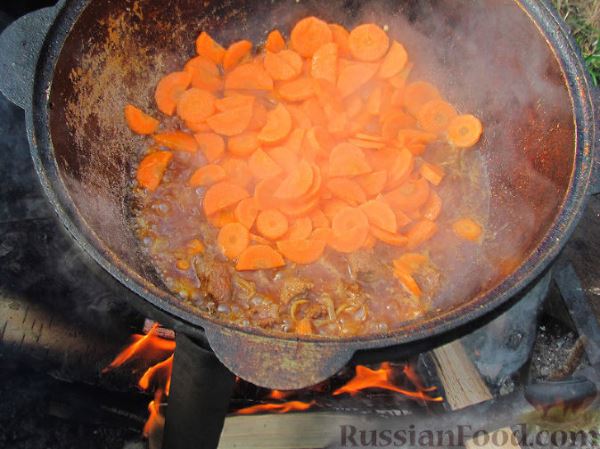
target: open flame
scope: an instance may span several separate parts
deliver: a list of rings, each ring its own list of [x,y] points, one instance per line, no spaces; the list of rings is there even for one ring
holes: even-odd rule
[[[391,380],[394,372],[393,367],[386,362],[381,364],[379,369],[375,370],[364,366],[357,366],[355,376],[346,384],[333,392],[334,396],[340,395],[344,393],[355,395],[364,390],[369,389],[382,389],[396,392],[408,397],[415,399],[434,402],[440,402],[444,399],[438,396],[431,396],[427,394],[435,390],[435,387],[431,388],[424,388],[414,371],[407,364],[403,368],[403,372],[411,383],[415,386],[416,390],[410,390],[399,387],[393,384]]]
[[[294,401],[279,403],[271,403],[255,405],[238,410],[235,414],[242,415],[247,415],[265,412],[286,413],[296,411],[302,411],[310,409],[315,403],[314,399],[310,402]]]
[[[133,342],[120,353],[115,358],[102,372],[105,373],[135,360],[159,360],[157,363],[147,368],[138,381],[138,385],[142,390],[147,391],[154,389],[154,398],[148,405],[149,416],[144,426],[143,433],[146,438],[150,438],[154,435],[162,434],[165,420],[161,406],[165,396],[168,396],[170,388],[173,362],[173,356],[175,349],[175,341],[163,338],[158,334],[159,326],[156,322],[150,329],[146,335],[135,334],[132,338]]]

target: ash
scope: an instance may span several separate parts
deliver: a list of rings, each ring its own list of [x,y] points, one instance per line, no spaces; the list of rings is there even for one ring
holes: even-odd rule
[[[548,316],[544,316],[538,325],[538,334],[534,346],[530,368],[530,376],[532,382],[547,380],[552,378],[561,377],[557,371],[564,368],[572,357],[576,344],[577,338],[576,334],[564,324]]]

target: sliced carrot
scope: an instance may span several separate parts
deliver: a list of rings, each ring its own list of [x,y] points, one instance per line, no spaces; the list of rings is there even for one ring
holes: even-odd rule
[[[308,17],[297,22],[291,32],[290,39],[292,48],[305,58],[310,58],[323,45],[333,40],[333,34],[327,23],[315,17]]]
[[[386,185],[388,176],[387,171],[383,170],[363,175],[357,177],[356,180],[368,196],[372,197],[377,195],[381,193],[384,189]]]
[[[411,73],[414,66],[413,62],[409,62],[401,72],[395,75],[388,79],[391,86],[397,89],[403,89],[406,87],[408,78]]]
[[[306,132],[306,144],[315,150],[319,154],[326,156],[335,145],[335,141],[329,133],[323,128],[319,126],[314,126]]]
[[[428,82],[422,81],[416,81],[405,87],[404,94],[404,106],[410,114],[417,117],[422,107],[427,103],[431,101],[440,99],[440,94],[437,88]]]
[[[327,242],[320,240],[297,239],[295,240],[282,240],[277,242],[277,247],[279,251],[286,259],[299,264],[310,264],[316,262],[323,254]]]
[[[213,164],[208,164],[197,169],[193,174],[188,181],[188,185],[192,187],[207,186],[211,185],[223,180],[226,176],[226,172],[221,166]]]
[[[308,190],[305,194],[298,198],[299,201],[305,200],[306,201],[312,200],[314,198],[320,199],[317,197],[320,192],[323,179],[321,172],[321,168],[315,164],[311,164],[311,168],[313,173],[313,179],[312,184]]]
[[[207,123],[214,132],[226,136],[234,136],[240,134],[246,130],[251,120],[253,109],[250,105],[229,110],[213,115],[206,120]]]
[[[391,233],[395,233],[397,230],[397,223],[395,214],[387,202],[382,199],[373,199],[360,205],[360,209],[364,212],[368,219],[370,224],[378,228]]]
[[[189,60],[184,67],[184,71],[190,73],[191,77],[191,85],[196,88],[208,90],[212,92],[222,89],[224,84],[217,66],[213,61],[201,56],[197,56]]]
[[[330,155],[329,160],[330,170],[328,175],[332,177],[339,176],[355,176],[370,173],[372,170],[362,150],[356,146],[346,143],[341,143],[332,149]]]
[[[259,235],[253,233],[249,233],[250,239],[251,241],[260,245],[268,245],[266,246],[272,245],[272,242]]]
[[[204,132],[194,134],[194,137],[199,147],[204,154],[206,158],[209,162],[213,162],[221,158],[225,151],[225,143],[222,137],[214,133],[210,132],[208,133]]]
[[[405,212],[408,212],[417,210],[425,204],[429,196],[430,189],[429,184],[425,179],[422,178],[415,181],[409,181],[397,188],[385,194],[385,198],[392,208],[397,208]]]
[[[348,139],[348,143],[349,143],[357,147],[367,149],[379,149],[383,148],[387,145],[386,144],[382,142],[376,142],[368,140],[356,139]]]
[[[253,176],[246,161],[246,160],[238,158],[229,158],[224,161],[221,164],[227,175],[228,180],[235,184],[240,186],[246,189],[253,180]]]
[[[426,162],[424,162],[421,166],[419,171],[421,175],[424,178],[434,185],[439,185],[442,181],[445,175],[443,168],[438,165]]]
[[[285,49],[286,45],[285,41],[281,33],[277,30],[273,30],[268,34],[265,44],[265,50],[276,53]]]
[[[256,101],[254,104],[252,117],[247,129],[253,131],[258,131],[263,128],[266,124],[267,120],[267,110],[265,106],[260,102]]]
[[[323,110],[316,98],[308,98],[302,105],[302,109],[310,120],[312,126],[322,125],[322,124],[326,123],[327,119]]]
[[[336,24],[329,24],[330,29],[332,32],[333,41],[338,45],[338,51],[341,57],[347,58],[351,55],[350,50],[349,43],[349,39],[350,33],[343,26]]]
[[[400,229],[408,225],[413,222],[413,219],[410,217],[404,212],[399,209],[395,209],[394,212],[395,213],[398,226]],[[422,218],[426,218],[428,217],[424,217]]]
[[[193,123],[202,122],[215,112],[215,97],[209,91],[196,88],[192,88],[185,91],[179,98],[177,105],[177,115],[184,121]]]
[[[298,102],[306,100],[315,95],[314,83],[312,79],[308,78],[298,78],[298,79],[280,84],[277,90],[282,99],[292,102]]]
[[[332,234],[328,244],[338,252],[349,253],[353,252],[361,248],[369,233],[369,227],[368,220],[364,213],[358,208],[347,207],[342,209],[333,217],[332,224]]]
[[[405,67],[408,61],[408,55],[406,50],[403,45],[396,41],[393,41],[386,56],[384,58],[378,73],[379,77],[384,79],[388,79],[400,73]]]
[[[480,120],[472,115],[462,115],[453,119],[448,126],[447,133],[449,141],[456,146],[462,148],[468,148],[474,146],[479,140],[483,132],[483,128]]]
[[[421,289],[415,280],[412,275],[403,270],[399,269],[394,269],[394,276],[399,280],[401,284],[408,293],[418,298],[422,297],[422,291]]]
[[[378,240],[382,242],[392,246],[403,247],[407,245],[409,239],[405,235],[397,233],[392,233],[379,228],[376,226],[371,226],[370,231],[373,236]]]
[[[417,247],[423,243],[429,240],[437,233],[438,227],[436,223],[432,221],[428,220],[422,220],[415,223],[407,232],[408,242],[407,246],[409,249],[413,249]]]
[[[217,64],[222,64],[225,54],[225,49],[215,41],[213,39],[208,33],[202,32],[199,36],[196,41],[196,50],[199,55],[204,57],[212,61]]]
[[[393,265],[395,269],[402,270],[410,274],[412,274],[416,272],[423,266],[427,263],[429,259],[426,255],[420,253],[408,252],[410,253],[405,253],[393,261]]]
[[[293,50],[282,50],[275,53],[271,52],[267,52],[264,59],[264,68],[273,80],[288,81],[297,78],[302,73],[303,65],[303,61],[301,56]]]
[[[298,154],[302,148],[304,143],[306,133],[306,129],[294,129],[287,138],[284,143],[284,146],[294,153]]]
[[[159,126],[160,122],[133,105],[129,104],[125,106],[124,113],[127,124],[131,131],[141,135],[146,135],[155,133]]]
[[[388,178],[386,187],[389,189],[394,189],[408,179],[415,165],[415,160],[411,152],[406,149],[401,149],[398,153],[396,157],[388,167]]]
[[[223,68],[226,70],[231,70],[237,65],[247,56],[248,56],[252,49],[252,42],[245,40],[241,40],[230,45],[226,51],[223,60]]]
[[[360,97],[355,95],[356,96],[351,96],[346,98],[344,105],[346,112],[347,116],[352,119],[359,115],[363,110],[364,106],[364,102]]]
[[[343,139],[347,138],[350,133],[349,130],[349,121],[347,116],[345,112],[341,112],[337,113],[333,112],[329,118],[329,122],[327,127],[327,131],[333,136],[339,139]]]
[[[248,229],[251,229],[255,221],[258,214],[258,206],[255,198],[251,197],[242,200],[238,203],[234,211],[234,215],[237,221],[243,225]]]
[[[304,216],[310,213],[317,207],[318,207],[320,198],[315,197],[304,201],[300,200],[288,201],[280,203],[279,207],[281,211],[289,217],[296,218]]]
[[[314,209],[309,215],[309,219],[310,219],[312,223],[312,227],[317,228],[324,227],[328,227],[331,225],[330,224],[329,220],[322,210],[318,209]]]
[[[377,25],[373,24],[362,24],[353,29],[350,33],[349,40],[349,48],[354,58],[360,61],[371,62],[380,60],[386,53],[389,47],[389,38],[386,32]]]
[[[227,148],[230,153],[236,156],[241,157],[245,157],[253,153],[260,145],[257,132],[247,131],[243,133],[236,136],[229,137],[228,142]]]
[[[309,238],[311,236],[313,228],[313,224],[311,218],[307,217],[301,217],[294,220],[289,227],[286,239],[291,240],[301,240]]]
[[[211,128],[205,123],[207,122],[185,122],[186,127],[191,131],[195,133],[199,133],[210,132]]]
[[[299,158],[295,151],[293,151],[287,146],[279,146],[268,149],[267,153],[285,172],[290,172],[297,168],[299,162]]]
[[[179,98],[185,91],[191,83],[192,75],[188,72],[174,72],[165,76],[165,77],[160,80],[155,91],[155,99],[158,109],[163,113],[169,116],[173,115],[176,109]]]
[[[259,233],[266,238],[273,240],[277,240],[278,239],[287,233],[289,225],[288,221],[285,215],[276,209],[270,209],[259,212],[256,220],[256,226]]]
[[[250,242],[248,229],[239,223],[231,223],[222,227],[218,235],[217,241],[220,251],[229,259],[235,259],[247,248]]]
[[[286,107],[280,102],[274,109],[268,112],[267,117],[267,122],[258,135],[258,141],[268,144],[275,144],[281,141],[287,137],[291,131],[292,127],[292,119],[290,114]]]
[[[198,148],[198,144],[194,137],[191,135],[181,131],[174,131],[170,132],[166,132],[153,135],[153,138],[156,143],[160,145],[176,151],[191,152],[196,152]]]
[[[299,163],[297,168],[290,172],[280,185],[275,192],[274,197],[281,199],[291,199],[298,198],[307,192],[313,184],[314,177],[314,173],[309,163],[304,160]]]
[[[225,80],[225,89],[232,90],[262,90],[269,91],[273,90],[273,80],[265,70],[259,65],[251,63],[247,63],[238,66],[228,73]]]
[[[138,167],[136,177],[139,184],[144,188],[151,191],[155,191],[158,187],[167,168],[167,167],[173,156],[172,152],[166,151],[156,151],[145,156],[140,163]]]
[[[333,196],[353,206],[357,206],[367,201],[367,196],[363,190],[357,182],[347,178],[333,178],[326,182],[327,189],[333,194]]]
[[[287,103],[286,107],[292,118],[294,128],[304,130],[308,129],[312,126],[312,122],[308,116],[305,112],[304,108],[296,104]]]
[[[280,207],[281,201],[274,197],[274,193],[280,184],[281,182],[281,177],[275,177],[262,180],[256,184],[254,194],[259,210],[266,210]]]
[[[435,191],[431,190],[429,197],[427,201],[421,210],[423,218],[434,221],[438,218],[441,212],[442,208],[442,201],[439,195]]]
[[[435,134],[413,129],[402,129],[398,132],[396,144],[402,147],[408,149],[413,155],[418,156],[425,152],[427,145],[437,140],[437,136]]]
[[[236,265],[236,270],[241,271],[248,271],[266,269],[271,269],[281,267],[285,265],[285,261],[279,252],[267,245],[253,245],[245,249],[238,258],[238,261]]]
[[[311,76],[316,79],[322,79],[335,84],[337,80],[337,70],[338,46],[336,43],[330,42],[323,45],[312,55]]]
[[[243,188],[230,182],[223,181],[209,187],[205,195],[203,203],[204,211],[208,217],[216,212],[236,204],[249,196],[247,191]]]
[[[454,222],[452,225],[453,232],[459,237],[466,240],[473,241],[478,241],[483,233],[483,229],[481,225],[473,219],[469,218],[463,218]]]
[[[382,86],[376,86],[371,93],[368,98],[366,107],[369,114],[374,115],[380,115],[381,111],[382,100],[383,90]]]
[[[259,148],[251,156],[248,161],[249,168],[253,175],[257,179],[267,179],[279,175],[282,171],[282,169],[269,155]]]
[[[322,241],[326,243],[330,240],[333,234],[333,231],[329,228],[316,228],[318,229],[314,229],[312,233],[310,238],[313,240],[318,240]]]
[[[234,213],[231,208],[225,208],[227,209],[220,210],[209,216],[207,216],[207,221],[213,226],[220,229],[229,224],[235,223],[236,221]]]
[[[450,104],[442,100],[433,100],[426,103],[418,112],[417,117],[420,127],[424,130],[429,132],[438,134],[446,131],[451,121],[458,115],[456,109]]]
[[[396,139],[400,130],[414,128],[416,125],[416,120],[408,114],[399,110],[395,110],[385,115],[382,122],[381,131],[382,137],[388,142]]]
[[[369,82],[374,77],[377,72],[379,65],[375,63],[361,62],[353,62],[340,69],[337,83],[337,87],[342,97],[345,97],[355,92]]]
[[[235,94],[233,95],[229,95],[219,99],[215,99],[215,108],[220,112],[222,112],[234,109],[245,107],[252,107],[255,102],[255,97],[249,95]]]

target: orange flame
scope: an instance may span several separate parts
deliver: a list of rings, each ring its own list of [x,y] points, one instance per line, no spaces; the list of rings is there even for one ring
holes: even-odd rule
[[[152,384],[158,384],[160,390],[160,387],[164,387],[165,394],[168,396],[170,389],[173,361],[173,354],[170,357],[150,367],[139,380],[138,385],[145,391],[149,390]]]
[[[377,388],[396,392],[411,398],[427,401],[440,402],[444,399],[440,397],[432,397],[426,394],[427,391],[431,391],[431,389],[418,389],[414,391],[400,388],[391,383],[390,378],[394,370],[388,362],[382,363],[378,371],[362,366],[357,366],[355,377],[339,389],[333,392],[334,397],[335,396],[347,393],[353,396],[363,390]],[[408,378],[418,388],[420,383],[417,379],[415,372],[409,371]]]
[[[163,393],[161,389],[157,389],[155,393],[154,399],[148,404],[149,417],[144,426],[143,433],[144,437],[147,438],[164,427],[165,419],[162,415],[160,408]]]
[[[263,412],[269,411],[277,413],[286,413],[294,411],[303,411],[309,409],[315,404],[315,400],[309,402],[295,401],[291,401],[283,403],[273,403],[261,404],[244,408],[237,411],[236,414],[241,415],[248,415]]]
[[[289,395],[293,393],[289,392],[284,392],[280,390],[272,390],[267,397],[271,399],[278,400],[282,400],[289,396]]]

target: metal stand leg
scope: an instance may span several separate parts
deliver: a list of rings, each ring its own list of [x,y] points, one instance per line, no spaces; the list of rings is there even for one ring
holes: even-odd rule
[[[236,378],[217,358],[212,352],[203,348],[185,335],[178,333],[176,337],[176,348],[167,412],[163,445],[163,449],[216,449],[218,445]]]

